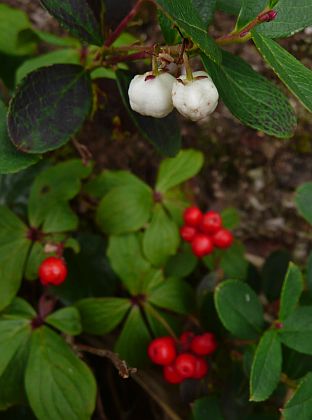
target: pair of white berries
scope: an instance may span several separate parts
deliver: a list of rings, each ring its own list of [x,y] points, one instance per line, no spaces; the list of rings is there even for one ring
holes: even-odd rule
[[[152,71],[141,75],[136,75],[131,81],[128,92],[131,108],[135,111],[142,115],[158,118],[162,118],[168,115],[172,111],[174,107],[185,117],[194,121],[198,121],[205,118],[214,111],[218,103],[219,94],[210,76],[205,71],[198,71],[193,73],[193,80],[188,80],[186,75],[182,75],[177,79],[170,74],[165,72],[153,77]]]

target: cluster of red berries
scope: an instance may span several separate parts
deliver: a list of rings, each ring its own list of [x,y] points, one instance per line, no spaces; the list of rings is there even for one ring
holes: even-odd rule
[[[64,282],[67,276],[67,268],[65,262],[62,258],[52,256],[45,259],[40,265],[38,272],[39,278],[42,284],[42,285],[46,286],[50,284],[53,285],[59,285]]]
[[[217,347],[217,343],[213,333],[207,332],[201,335],[196,335],[192,332],[186,330],[180,337],[178,341],[169,336],[157,338],[152,341],[148,348],[148,355],[152,362],[163,367],[163,375],[165,380],[172,384],[179,384],[186,378],[200,379],[206,376],[209,368],[207,361],[204,357],[213,353]]]
[[[211,254],[215,248],[225,249],[230,247],[232,244],[234,239],[232,233],[228,230],[222,227],[222,217],[218,212],[210,211],[204,214],[201,211],[198,207],[193,206],[186,209],[183,216],[184,222],[185,223],[180,230],[181,237],[186,241],[191,243],[192,251],[198,258]]]

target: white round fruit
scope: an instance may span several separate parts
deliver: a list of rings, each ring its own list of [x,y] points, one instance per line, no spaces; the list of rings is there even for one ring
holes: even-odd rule
[[[210,76],[205,71],[198,71],[193,73],[193,79],[188,81],[186,75],[181,75],[175,82],[172,89],[172,98],[174,107],[185,117],[194,121],[198,121],[205,118],[213,112],[217,107],[219,96],[218,92]]]
[[[151,116],[157,118],[162,118],[168,115],[173,110],[172,95],[172,89],[175,79],[170,73],[162,73],[157,76],[153,76],[152,72],[148,72],[142,75],[136,75],[132,80],[129,86],[128,94],[129,94],[130,105],[133,110],[144,116]]]

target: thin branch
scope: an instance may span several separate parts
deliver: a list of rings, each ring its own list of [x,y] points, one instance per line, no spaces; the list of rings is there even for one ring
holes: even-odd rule
[[[87,166],[89,162],[92,158],[92,154],[88,148],[88,147],[84,145],[74,138],[73,137],[72,142],[75,148],[79,154],[82,160],[83,165]]]

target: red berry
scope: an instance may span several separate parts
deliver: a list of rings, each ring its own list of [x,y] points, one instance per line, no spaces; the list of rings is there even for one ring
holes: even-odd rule
[[[200,379],[207,375],[208,369],[208,364],[205,359],[201,357],[197,357],[196,359],[195,370],[193,377],[195,379]]]
[[[213,252],[213,243],[211,239],[206,235],[202,234],[197,234],[193,240],[192,243],[192,250],[194,254],[195,255],[200,258]]]
[[[184,212],[183,218],[186,225],[194,227],[198,227],[200,224],[202,220],[203,215],[199,208],[194,206],[187,208]]]
[[[175,340],[171,337],[161,337],[155,339],[149,344],[148,351],[148,355],[152,362],[159,365],[170,365],[174,360],[176,356]]]
[[[178,355],[175,361],[175,367],[178,373],[179,374],[184,378],[190,378],[194,375],[196,362],[196,357],[193,355],[189,353],[180,353],[182,354]]]
[[[38,273],[40,281],[44,285],[52,284],[53,285],[59,285],[64,282],[67,276],[67,268],[65,263],[62,258],[54,257],[48,257],[40,265]]]
[[[204,215],[202,220],[201,227],[202,231],[207,234],[214,234],[220,230],[222,226],[222,219],[220,214],[214,211],[210,211],[205,214]]]
[[[191,242],[194,238],[196,234],[196,230],[194,227],[185,225],[180,228],[180,234],[184,241]]]
[[[212,333],[207,332],[201,335],[196,336],[192,341],[190,347],[191,349],[195,354],[203,356],[204,355],[208,355],[212,353],[216,350],[217,346],[217,341],[216,343],[215,335]]]
[[[229,230],[225,229],[220,229],[213,237],[213,242],[216,247],[223,249],[229,248],[232,244],[234,239],[232,234]]]
[[[175,367],[175,365],[168,365],[163,367],[163,375],[165,380],[170,383],[173,384],[177,384],[181,383],[184,379],[177,371]]]
[[[195,335],[193,332],[189,331],[186,331],[181,334],[180,339],[181,346],[183,350],[183,351],[187,351],[189,349],[190,345],[191,342]]]

